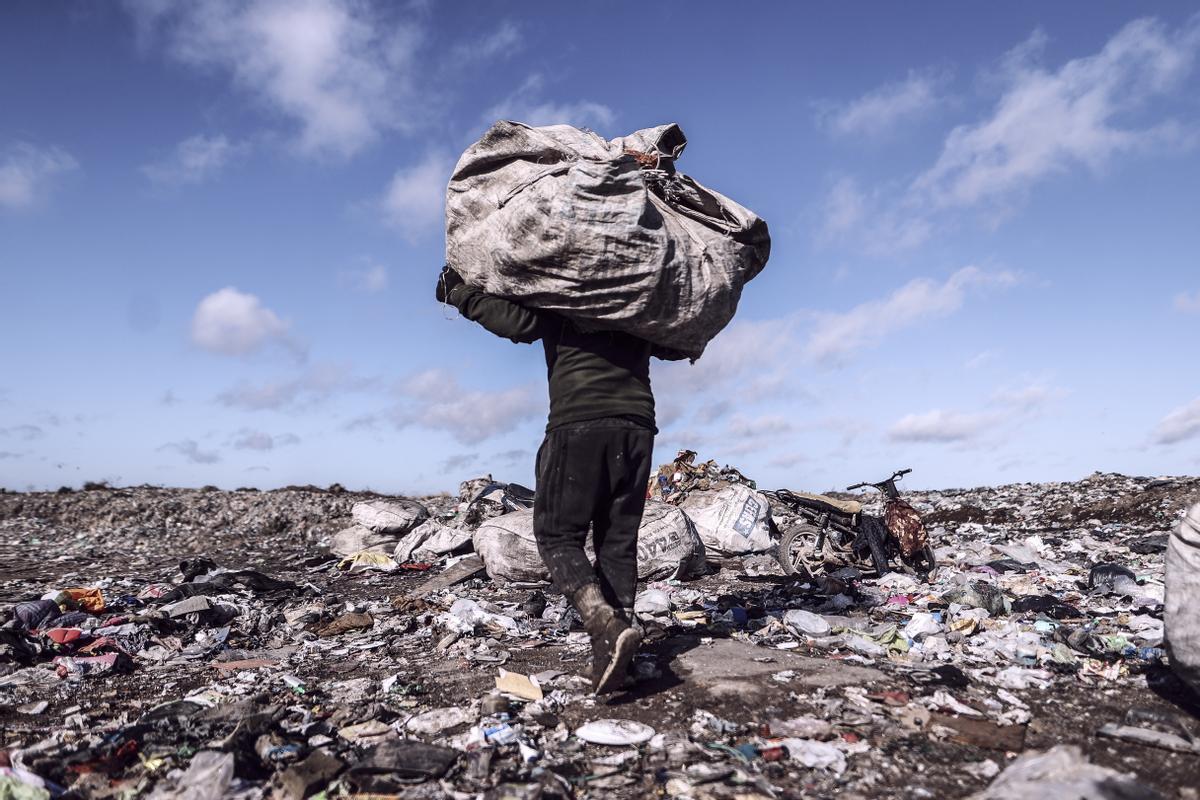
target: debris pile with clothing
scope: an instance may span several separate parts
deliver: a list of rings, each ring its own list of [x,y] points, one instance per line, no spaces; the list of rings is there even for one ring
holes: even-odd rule
[[[853,567],[786,576],[771,550],[713,548],[688,508],[736,489],[743,505],[765,496],[768,509],[743,516],[774,539],[793,522],[787,510],[735,470],[694,464],[694,455],[659,471],[659,494],[643,522],[636,607],[645,642],[625,691],[600,699],[588,692],[588,634],[525,551],[530,490],[485,478],[464,482],[458,496],[400,498],[306,486],[263,492],[108,487],[53,493],[0,493],[0,797],[266,797],[353,796],[554,798],[670,796],[691,798],[1057,796],[1193,797],[1200,782],[1200,723],[1155,694],[1169,691],[1162,645],[1163,557],[1169,531],[1200,494],[1200,478],[1142,478],[1100,473],[1076,482],[904,493],[928,527],[939,565],[932,582],[898,571],[881,576]],[[881,510],[866,496],[864,514]]]

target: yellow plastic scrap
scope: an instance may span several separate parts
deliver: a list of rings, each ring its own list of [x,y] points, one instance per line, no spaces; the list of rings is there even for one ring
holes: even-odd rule
[[[374,570],[388,572],[396,570],[399,566],[391,557],[385,554],[363,550],[344,559],[337,564],[337,569],[355,572]]]
[[[674,615],[677,621],[686,625],[691,624],[700,624],[706,621],[706,612],[699,610],[692,611],[677,611]]]
[[[139,753],[138,755],[143,767],[150,773],[155,773],[165,765],[166,759],[161,756],[147,757],[143,754]]]
[[[499,691],[515,695],[523,699],[536,701],[543,699],[544,693],[536,678],[518,673],[512,672],[499,668],[499,675],[495,680],[496,687]]]
[[[104,610],[106,606],[101,590],[97,588],[67,588],[65,592],[79,609],[92,613],[98,613]]]

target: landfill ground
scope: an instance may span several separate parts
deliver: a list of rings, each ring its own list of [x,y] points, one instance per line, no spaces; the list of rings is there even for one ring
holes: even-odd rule
[[[0,797],[242,797],[797,798],[801,797],[920,798],[1065,796],[1197,798],[1200,779],[1200,720],[1173,701],[1161,641],[1163,554],[1168,532],[1200,494],[1200,478],[1095,474],[1079,482],[906,492],[931,532],[941,566],[931,583],[906,575],[848,571],[808,578],[784,576],[768,556],[710,556],[706,575],[639,586],[670,605],[640,616],[646,635],[627,690],[597,700],[585,682],[590,649],[575,617],[550,587],[497,586],[484,573],[430,592],[421,588],[450,569],[446,563],[405,564],[388,572],[341,570],[327,546],[358,502],[380,496],[307,486],[268,491],[136,487],[0,495],[0,771]],[[18,605],[70,588],[100,588],[106,607],[57,630],[81,630],[77,639],[19,632],[14,619]],[[1061,745],[1077,745],[1072,776],[1089,790],[1004,789],[996,777],[1019,758]],[[658,735],[634,746],[587,743],[574,733],[583,723],[604,718],[640,721]],[[181,563],[201,558],[200,572],[248,574],[180,614]],[[499,671],[540,676],[541,701],[495,692]],[[1097,563],[1128,567],[1137,583],[1088,585]],[[438,518],[461,513],[460,497],[417,498]],[[786,613],[806,610],[821,629],[804,633]],[[449,610],[465,598],[479,615],[467,625]],[[93,667],[96,654],[118,655]]]

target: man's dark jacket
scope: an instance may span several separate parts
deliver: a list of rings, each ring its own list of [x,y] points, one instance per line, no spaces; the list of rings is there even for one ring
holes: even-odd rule
[[[463,284],[451,288],[447,298],[466,318],[476,322],[495,334],[519,343],[542,341],[547,365],[550,407],[547,431],[569,423],[608,417],[629,419],[651,430],[655,430],[654,400],[649,379],[649,359],[653,355],[671,358],[674,353],[661,353],[645,341],[624,333],[605,331],[583,332],[565,318],[551,313],[534,310]]]

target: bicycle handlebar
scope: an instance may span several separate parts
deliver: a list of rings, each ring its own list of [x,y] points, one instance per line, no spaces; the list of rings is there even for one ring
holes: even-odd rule
[[[861,488],[868,487],[873,487],[882,490],[884,486],[890,482],[900,479],[905,475],[911,472],[911,467],[894,472],[888,479],[876,483],[870,482],[862,482],[847,487],[845,491],[850,491]]]

